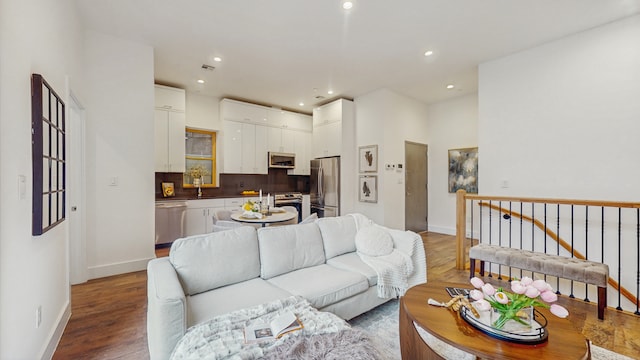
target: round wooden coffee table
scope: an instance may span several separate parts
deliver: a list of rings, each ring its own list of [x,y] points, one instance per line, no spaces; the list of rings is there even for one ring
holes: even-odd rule
[[[423,341],[414,324],[420,327],[433,336],[449,345],[474,355],[482,359],[521,359],[525,360],[556,359],[568,360],[573,359],[591,359],[589,344],[585,337],[574,328],[569,319],[560,319],[553,315],[546,309],[538,309],[548,320],[547,329],[549,333],[547,342],[535,345],[519,344],[496,339],[478,330],[469,324],[458,313],[445,308],[428,305],[427,301],[430,297],[441,302],[447,302],[450,298],[444,287],[472,288],[471,284],[466,284],[439,282],[430,282],[410,288],[400,300],[400,309],[399,322],[402,359],[408,360],[431,359],[443,359]]]

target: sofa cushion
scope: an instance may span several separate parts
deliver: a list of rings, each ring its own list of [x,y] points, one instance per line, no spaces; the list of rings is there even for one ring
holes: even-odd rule
[[[275,286],[260,278],[256,278],[249,280],[221,287],[214,290],[187,297],[187,326],[190,327],[208,320],[216,316],[228,313],[237,310],[250,307],[280,299],[284,299],[292,295],[284,290]]]
[[[320,232],[315,223],[273,227],[266,227],[258,230],[258,241],[260,253],[261,273],[262,279],[267,279],[296,270],[325,263],[325,259],[322,240]]]
[[[369,283],[369,286],[373,286],[377,285],[378,276],[375,270],[371,267],[362,261],[362,260],[358,254],[354,252],[334,257],[328,260],[327,259],[327,264],[337,268],[355,272],[359,273],[366,277]]]
[[[355,220],[350,216],[341,216],[339,217],[332,217],[320,218],[315,222],[318,226],[322,235],[322,240],[324,244],[325,255],[327,259],[350,252],[354,252],[356,249],[355,245],[356,227]]]
[[[369,284],[366,278],[362,275],[355,272],[339,269],[326,264],[310,267],[291,272],[269,279],[269,282],[295,295],[301,296],[308,300],[313,306],[319,309],[355,295],[364,292],[369,288]]]
[[[256,232],[253,227],[244,226],[225,231],[193,236],[176,240],[171,247],[169,258],[177,273],[186,294],[191,295],[203,292],[223,286],[255,278],[260,275],[260,262]]]

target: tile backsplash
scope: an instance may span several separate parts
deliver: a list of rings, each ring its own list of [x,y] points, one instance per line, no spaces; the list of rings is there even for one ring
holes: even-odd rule
[[[245,190],[262,190],[264,194],[269,193],[295,192],[310,193],[309,176],[297,175],[287,175],[287,169],[269,169],[268,175],[243,174],[220,174],[220,182],[219,187],[213,188],[202,188],[202,198],[238,196]],[[175,190],[175,198],[180,199],[197,199],[197,189],[191,188],[183,188],[182,184],[183,178],[182,173],[155,173],[155,195],[157,200],[163,199],[161,182],[173,182]]]

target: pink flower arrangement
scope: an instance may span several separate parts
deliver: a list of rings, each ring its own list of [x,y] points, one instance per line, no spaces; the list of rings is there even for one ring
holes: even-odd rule
[[[511,319],[519,322],[525,324],[518,314],[522,308],[539,306],[550,309],[551,313],[561,318],[567,317],[569,313],[565,308],[557,304],[553,304],[558,298],[548,283],[543,280],[534,280],[528,277],[511,281],[511,292],[505,291],[502,287],[494,288],[491,284],[485,283],[478,277],[474,277],[469,281],[476,289],[470,291],[469,296],[475,300],[476,307],[480,310],[487,311],[494,307],[500,314],[499,318],[491,325],[499,329],[502,328],[507,321]]]

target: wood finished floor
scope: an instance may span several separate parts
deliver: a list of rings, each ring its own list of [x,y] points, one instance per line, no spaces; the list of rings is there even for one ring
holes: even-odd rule
[[[54,359],[149,359],[146,336],[146,272],[142,271],[100,279],[92,280],[84,284],[72,286],[72,315],[53,358]],[[596,345],[638,359],[640,355],[640,316],[619,312],[611,308],[607,309],[604,321],[598,320],[594,302],[589,304],[562,296],[559,302],[570,309],[570,319],[579,330]],[[427,257],[428,279],[468,282],[468,272],[455,270],[455,239],[451,236],[434,233],[422,233]],[[157,257],[167,256],[169,249],[161,249],[156,252]]]

